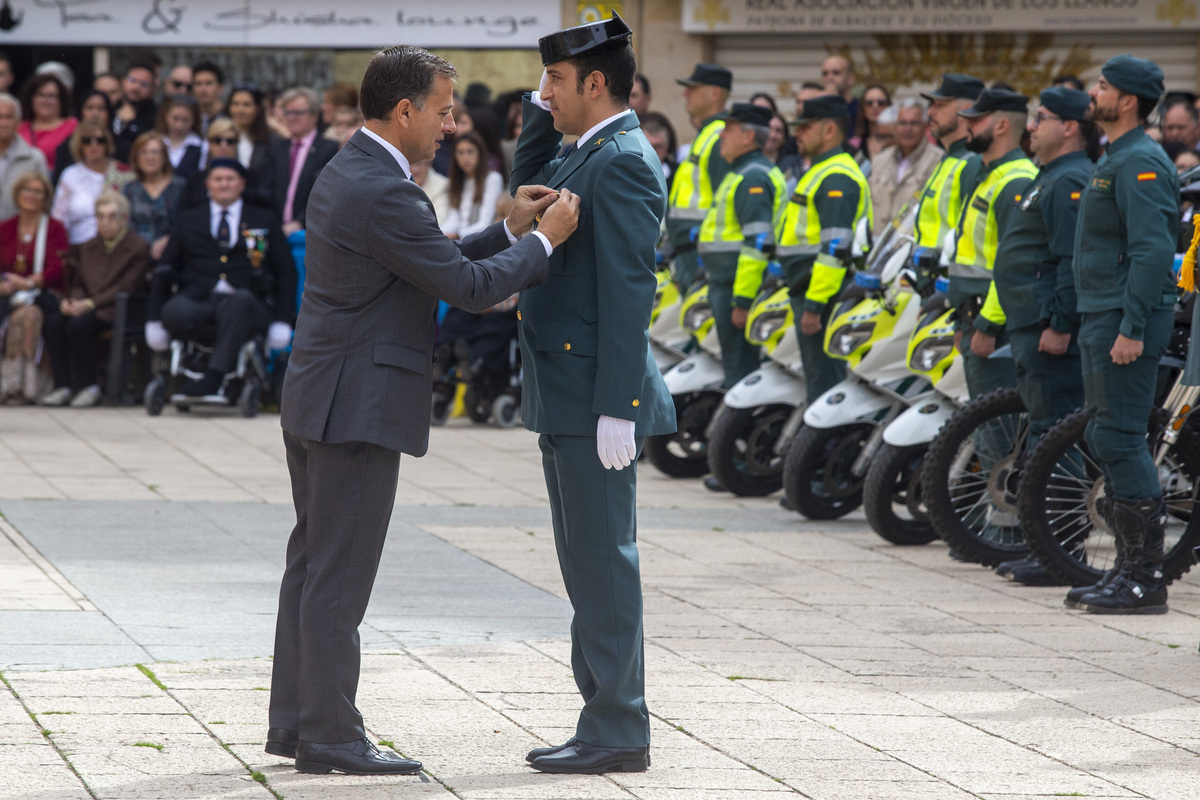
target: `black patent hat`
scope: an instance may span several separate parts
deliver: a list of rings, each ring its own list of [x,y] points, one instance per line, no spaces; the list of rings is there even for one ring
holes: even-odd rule
[[[614,10],[610,19],[574,27],[540,38],[538,44],[541,57],[544,66],[593,52],[616,48],[628,44],[633,32]]]

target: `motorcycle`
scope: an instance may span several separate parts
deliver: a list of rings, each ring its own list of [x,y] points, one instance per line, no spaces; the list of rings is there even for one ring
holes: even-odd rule
[[[691,340],[691,334],[681,326],[680,316],[682,298],[672,279],[669,270],[661,270],[656,274],[657,286],[649,330],[650,345],[657,367],[664,373],[669,369],[684,360],[687,356]]]

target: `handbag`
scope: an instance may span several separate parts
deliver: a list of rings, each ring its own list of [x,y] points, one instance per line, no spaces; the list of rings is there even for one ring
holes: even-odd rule
[[[39,276],[43,273],[48,229],[48,216],[43,214],[40,219],[35,239],[32,276]],[[10,297],[10,306],[19,307],[31,305],[36,301],[41,291],[38,287],[14,292]]]

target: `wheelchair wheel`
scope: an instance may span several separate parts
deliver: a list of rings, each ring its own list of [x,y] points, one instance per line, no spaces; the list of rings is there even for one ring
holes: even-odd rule
[[[472,421],[481,424],[486,423],[490,418],[492,411],[492,404],[480,393],[474,389],[474,387],[469,386],[466,391],[464,398],[464,405],[468,415]]]
[[[512,428],[519,422],[519,405],[514,397],[508,394],[501,394],[493,403],[491,412],[497,424],[502,428]]]
[[[241,391],[238,402],[238,406],[243,417],[248,418],[252,418],[258,415],[260,394],[260,388],[257,379],[247,379],[244,384]]]
[[[431,424],[435,426],[444,426],[449,418],[452,409],[453,399],[453,393],[449,398],[438,392],[433,393],[431,408]]]
[[[161,414],[166,402],[166,389],[165,380],[160,376],[151,380],[146,386],[144,393],[144,406],[149,416],[157,416]]]

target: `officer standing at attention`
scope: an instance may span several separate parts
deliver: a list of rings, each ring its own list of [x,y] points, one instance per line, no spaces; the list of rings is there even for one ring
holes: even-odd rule
[[[1006,329],[1012,349],[1018,388],[1028,410],[1029,432],[1025,448],[1030,451],[1058,420],[1083,406],[1083,387],[1077,338],[1078,328],[1073,263],[1075,234],[1082,189],[1091,176],[1092,166],[1086,148],[1095,127],[1085,119],[1091,100],[1083,91],[1060,87],[1041,91],[1040,108],[1029,122],[1031,150],[1043,166],[1034,181],[1025,191],[997,246],[993,276],[999,301],[1006,314]],[[1055,585],[1059,583],[1032,555],[997,566],[997,573],[1027,585]]]
[[[551,256],[547,283],[521,293],[518,314],[524,374],[522,415],[527,428],[538,433],[561,572],[573,608],[571,668],[584,702],[574,736],[562,745],[532,750],[526,758],[539,771],[559,773],[638,772],[649,767],[649,717],[644,695],[643,618],[636,531],[636,461],[645,436],[675,432],[675,409],[649,347],[647,332],[656,289],[655,249],[666,208],[666,187],[659,160],[627,105],[637,69],[629,28],[615,13],[612,19],[569,29],[538,40],[545,71],[539,91],[526,97],[510,190],[532,183],[571,190],[589,210],[572,236]],[[564,157],[559,157],[562,134],[578,135],[577,145]]]
[[[979,181],[964,207],[958,224],[954,257],[950,265],[949,302],[959,310],[958,321],[964,370],[970,396],[974,398],[996,389],[1016,385],[1016,373],[1011,359],[988,358],[1005,339],[1005,313],[999,302],[992,279],[998,245],[1026,190],[1038,171],[1018,145],[1027,122],[1027,98],[1014,92],[1000,89],[986,89],[973,106],[957,113],[968,120],[968,149],[981,155],[983,166]]]
[[[957,113],[973,105],[985,87],[982,80],[958,73],[945,73],[937,89],[920,95],[930,103],[928,111],[931,123],[931,131],[945,149],[945,155],[928,179],[920,195],[916,237],[917,247],[942,248],[948,234],[957,227],[964,197],[969,197],[977,183],[982,164],[978,155],[967,150],[967,120]]]
[[[1109,60],[1091,90],[1091,117],[1107,136],[1108,144],[1084,190],[1075,242],[1074,268],[1081,324],[1079,339],[1088,422],[1085,440],[1104,473],[1106,496],[1097,500],[1097,509],[1108,522],[1118,547],[1117,563],[1096,586],[1071,590],[1065,602],[1094,613],[1154,614],[1167,612],[1167,592],[1162,572],[1165,509],[1160,481],[1146,441],[1148,418],[1154,402],[1158,363],[1171,337],[1176,293],[1171,273],[1180,220],[1178,183],[1175,169],[1160,146],[1145,134],[1144,123],[1164,92],[1162,70],[1153,62],[1122,54]]]
[[[846,363],[825,353],[822,330],[832,310],[831,300],[839,293],[847,277],[847,267],[831,252],[835,245],[851,248],[857,226],[865,219],[868,229],[874,221],[868,184],[859,167],[843,146],[845,139],[846,101],[838,95],[824,95],[804,101],[796,126],[796,138],[800,151],[811,158],[812,165],[799,181],[785,209],[777,239],[776,252],[790,289],[809,404],[844,378]]]
[[[721,155],[718,143],[719,135],[725,124],[722,114],[727,104],[732,84],[732,72],[726,68],[715,64],[697,64],[690,78],[676,81],[685,88],[683,92],[687,113],[697,124],[698,132],[690,147],[688,156],[677,168],[670,190],[667,223],[668,240],[674,251],[673,277],[681,293],[685,293],[698,274],[699,263],[694,232],[699,228],[713,202],[714,192],[729,171],[729,162]]]
[[[760,151],[769,134],[770,109],[744,103],[735,103],[719,136],[720,154],[732,167],[720,184],[699,233],[698,250],[709,277],[709,298],[720,343],[726,390],[758,367],[759,348],[747,341],[743,333],[749,309],[759,290],[775,240],[774,230],[787,193],[783,174]]]

